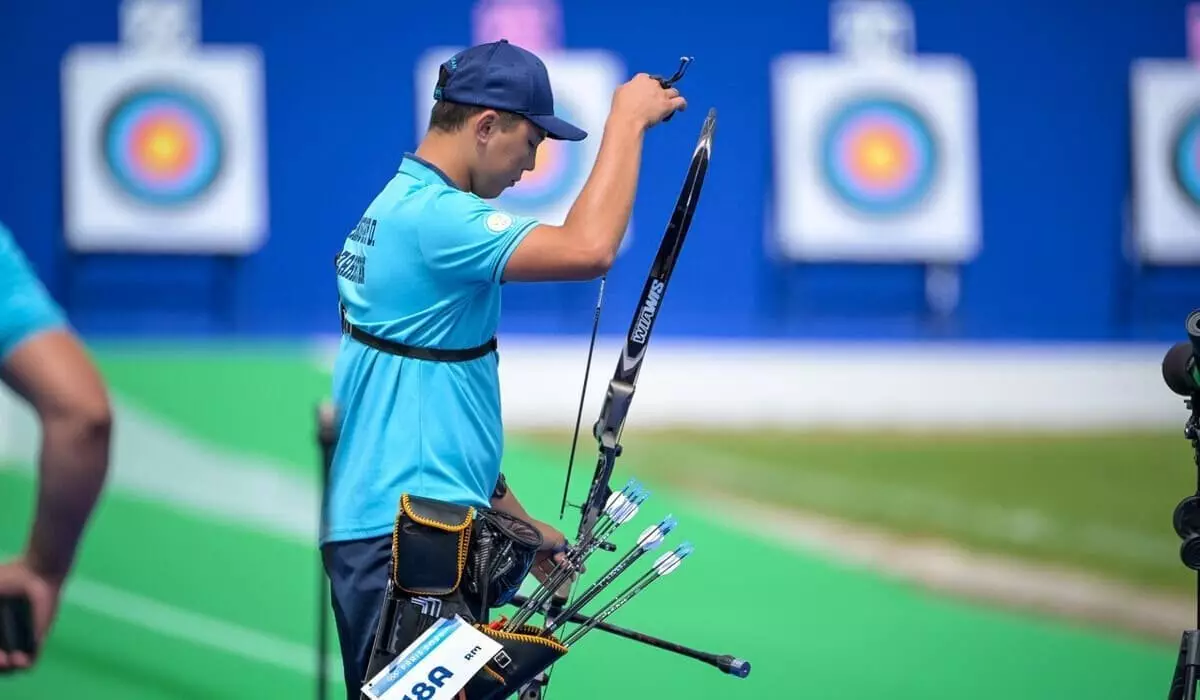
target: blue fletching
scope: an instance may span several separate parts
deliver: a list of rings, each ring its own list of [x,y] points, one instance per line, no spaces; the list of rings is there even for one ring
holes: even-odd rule
[[[694,546],[689,542],[686,541],[675,548],[675,554],[681,559],[689,555],[694,550]]]
[[[663,519],[659,525],[659,528],[663,535],[669,534],[677,525],[677,520],[672,515],[668,515]]]

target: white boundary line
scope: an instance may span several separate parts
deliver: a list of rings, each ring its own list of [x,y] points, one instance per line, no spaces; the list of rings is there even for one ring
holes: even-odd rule
[[[775,509],[757,502],[738,501],[721,495],[707,498],[711,507],[736,515],[735,527],[762,538],[766,532],[774,533],[768,539],[878,575],[908,581],[935,592],[984,602],[990,606],[1009,606],[1027,615],[1040,611],[1063,619],[1097,622],[1163,642],[1177,641],[1182,630],[1194,625],[1195,601],[1186,596],[1164,593],[1155,593],[1056,566],[986,554],[942,541],[903,537],[888,532],[830,518]]]
[[[315,676],[314,660],[317,649],[298,644],[246,627],[173,606],[123,590],[85,579],[76,579],[68,584],[67,602],[94,613],[166,636],[308,676]],[[327,671],[331,682],[343,683],[340,655],[326,654]]]
[[[81,577],[71,577],[65,586],[63,600],[66,605],[86,610],[95,614],[168,637],[308,676],[315,676],[314,662],[315,648],[294,643],[266,633],[154,600],[150,598]],[[339,655],[326,653],[327,670],[331,683],[342,684],[342,667]],[[2,553],[6,559],[12,554]]]

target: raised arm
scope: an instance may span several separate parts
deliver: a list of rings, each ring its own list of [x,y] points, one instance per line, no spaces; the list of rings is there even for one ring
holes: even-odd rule
[[[561,226],[540,224],[526,235],[508,260],[503,279],[507,281],[566,281],[591,279],[606,273],[611,266],[619,249],[630,218],[637,188],[644,134],[648,129],[676,111],[686,109],[686,102],[675,88],[663,89],[658,81],[644,74],[638,74],[615,92],[596,161],[583,188]]]

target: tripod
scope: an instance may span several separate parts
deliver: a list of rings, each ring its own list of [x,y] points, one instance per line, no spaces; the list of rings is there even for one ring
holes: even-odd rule
[[[1173,518],[1175,530],[1182,540],[1180,555],[1184,565],[1197,572],[1197,618],[1196,627],[1185,631],[1182,636],[1168,700],[1195,700],[1197,677],[1200,667],[1200,391],[1189,397],[1185,403],[1191,414],[1185,426],[1185,437],[1192,443],[1197,473],[1197,493],[1182,500],[1176,507]]]

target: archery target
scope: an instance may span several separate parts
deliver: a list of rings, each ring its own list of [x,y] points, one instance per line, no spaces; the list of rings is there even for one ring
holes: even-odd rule
[[[829,54],[787,54],[772,63],[773,121],[776,170],[772,243],[776,251],[791,259],[950,262],[962,262],[978,253],[980,235],[974,77],[969,66],[956,56],[915,56],[891,60],[859,61]]]
[[[1181,124],[1176,137],[1172,140],[1170,156],[1174,183],[1184,197],[1194,206],[1200,206],[1200,133],[1200,115],[1194,109]]]
[[[65,233],[69,244],[76,250],[129,250],[192,253],[248,253],[258,248],[267,236],[268,210],[262,56],[252,47],[200,45],[168,55],[111,44],[74,46],[63,59],[63,132]]]
[[[221,173],[225,138],[214,113],[200,98],[184,89],[166,86],[152,86],[136,90],[115,104],[104,121],[100,141],[107,171],[121,190],[137,200],[148,204],[173,206],[187,203],[207,192]]]
[[[1189,61],[1138,60],[1131,66],[1132,135],[1134,160],[1132,210],[1135,251],[1129,251],[1147,262],[1161,264],[1200,264],[1200,75]]]
[[[516,214],[533,217],[548,224],[561,224],[585,183],[598,152],[613,93],[625,76],[624,65],[615,54],[609,51],[556,49],[537,51],[549,73],[553,91],[556,113],[589,133],[582,142],[568,142],[546,139],[539,146],[535,169],[524,174],[516,186],[508,189],[497,198],[497,205]],[[425,52],[418,63],[415,78],[416,137],[419,142],[426,134],[440,65],[459,51],[461,47],[434,47]],[[622,245],[622,251],[631,243],[633,232],[630,223]]]
[[[917,109],[901,100],[886,98],[866,98],[851,101],[838,109],[829,121],[822,137],[823,179],[837,197],[853,208],[867,214],[894,214],[908,210],[924,199],[934,181],[938,155],[931,126]]]

